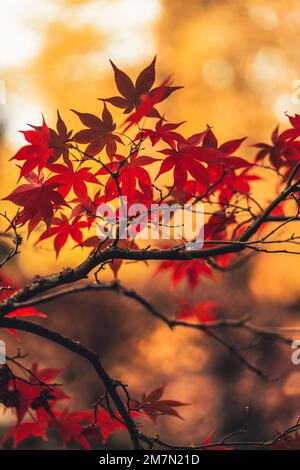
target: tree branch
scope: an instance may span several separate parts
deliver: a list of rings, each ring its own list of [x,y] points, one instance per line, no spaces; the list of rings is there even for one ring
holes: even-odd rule
[[[125,406],[116,389],[118,386],[118,382],[111,379],[102,364],[98,356],[94,352],[75,341],[47,328],[31,322],[12,318],[2,318],[0,321],[0,328],[11,328],[30,333],[39,337],[44,338],[63,347],[87,360],[93,367],[106,389],[119,412],[130,435],[132,443],[134,449],[140,449],[139,436],[135,424]]]

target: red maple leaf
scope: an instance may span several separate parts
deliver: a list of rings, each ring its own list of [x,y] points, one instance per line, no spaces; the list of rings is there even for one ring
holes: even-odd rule
[[[32,173],[26,176],[27,184],[20,185],[8,196],[3,200],[8,200],[23,208],[18,218],[18,224],[23,225],[29,221],[28,231],[29,235],[40,221],[44,221],[48,228],[54,215],[54,211],[61,206],[67,206],[67,204],[62,196],[57,190],[60,184],[49,181],[44,181],[44,178],[42,174],[38,175]]]
[[[260,149],[256,156],[256,162],[259,162],[268,157],[271,164],[278,172],[282,167],[285,171],[285,176],[288,176],[296,165],[300,155],[300,142],[293,140],[299,136],[299,114],[294,117],[289,117],[290,121],[293,125],[293,129],[289,129],[279,134],[279,127],[275,128],[271,135],[271,144],[259,143],[253,146]],[[298,176],[299,172],[293,176]]]
[[[166,385],[160,387],[155,389],[148,393],[143,393],[141,399],[142,400],[133,400],[133,407],[143,412],[155,423],[160,415],[168,415],[183,419],[179,414],[176,409],[178,407],[191,405],[189,403],[185,403],[175,400],[165,399],[161,399],[165,391]]]
[[[121,190],[121,195],[127,197],[128,203],[138,202],[139,199],[144,201],[152,201],[153,197],[153,189],[150,175],[143,167],[157,161],[158,159],[146,156],[138,156],[137,151],[131,155],[129,159],[120,155],[116,155],[116,161],[108,164],[97,172],[96,175],[103,175],[118,172],[118,179],[119,187],[116,183],[115,178],[110,175],[105,186],[105,194],[108,201],[120,196],[119,189]]]
[[[57,119],[56,130],[50,128],[50,146],[55,150],[57,159],[62,156],[66,164],[69,162],[69,150],[71,146],[70,142],[72,134],[72,131],[68,131],[65,123],[61,117],[59,111],[57,111]]]
[[[72,163],[69,161],[67,165],[55,164],[50,165],[48,169],[57,174],[49,179],[48,182],[58,184],[58,192],[65,198],[68,194],[72,188],[79,200],[84,200],[88,197],[88,193],[86,183],[100,184],[96,177],[89,171],[91,169],[88,167],[83,167],[74,170]]]
[[[207,169],[200,161],[209,161],[209,156],[203,154],[201,147],[199,147],[183,144],[182,142],[178,142],[176,148],[167,148],[159,151],[167,156],[163,161],[156,179],[161,175],[173,169],[174,182],[178,192],[184,188],[188,178],[188,173],[197,181],[205,186],[209,186],[209,174]]]
[[[129,115],[126,119],[123,125],[125,126],[124,131],[125,133],[129,129],[134,125],[138,124],[144,116],[145,117],[151,115],[155,110],[154,106],[161,101],[162,97],[164,96],[167,88],[168,88],[167,84],[169,83],[169,79],[166,79],[160,86],[156,88],[154,92],[144,94],[140,97],[140,101],[136,108],[136,110]]]
[[[102,119],[90,113],[83,113],[73,110],[77,115],[81,121],[87,128],[76,133],[73,137],[73,141],[80,144],[88,144],[85,151],[86,157],[90,156],[94,156],[100,153],[105,148],[107,154],[111,160],[117,151],[117,142],[122,143],[121,138],[112,132],[116,129],[116,125],[113,121],[111,114],[104,103],[104,106],[102,114]]]
[[[95,438],[99,438],[99,433],[100,433],[102,445],[106,443],[108,438],[114,433],[119,430],[127,430],[126,426],[122,422],[122,418],[119,412],[116,412],[113,416],[109,413],[102,407],[98,406],[97,409],[97,416],[96,423],[93,418],[90,425],[85,428],[83,432],[86,437]],[[134,411],[130,411],[129,413],[132,418],[140,415],[140,413]]]
[[[231,171],[242,168],[248,168],[253,165],[243,158],[238,156],[233,155],[240,147],[242,143],[246,140],[246,137],[238,139],[231,140],[219,145],[216,137],[211,128],[208,127],[204,134],[202,145],[203,148],[207,153],[210,148],[211,161],[207,161],[210,166],[217,164],[219,168],[221,163],[222,169],[231,170]]]
[[[274,130],[271,135],[271,144],[258,143],[253,146],[260,149],[256,156],[256,162],[262,161],[265,157],[269,157],[270,162],[274,167],[274,168],[278,169],[284,164],[284,160],[285,152],[289,146],[284,141],[279,134],[279,130],[278,125]]]
[[[57,117],[56,130],[49,127],[50,135],[50,139],[49,146],[55,151],[55,156],[50,158],[49,163],[52,163],[58,159],[62,156],[66,164],[69,162],[69,152],[72,147],[71,141],[72,131],[68,131],[67,127],[60,114],[57,110]],[[41,132],[42,129],[41,126],[35,126],[31,125],[31,127],[37,131]]]
[[[88,195],[86,199],[84,200],[75,199],[70,202],[76,203],[76,206],[72,208],[72,213],[71,217],[78,217],[85,216],[89,226],[91,226],[95,220],[97,213],[97,209],[100,204],[106,200],[104,196],[100,196],[100,191],[97,191],[93,198]]]
[[[48,164],[51,158],[55,157],[55,150],[50,147],[50,130],[44,120],[41,127],[34,130],[25,131],[21,131],[29,144],[21,148],[12,159],[20,161],[26,160],[21,169],[20,177],[28,175],[30,173],[37,167],[39,172]]]
[[[155,80],[155,70],[156,58],[155,56],[150,65],[145,68],[138,76],[134,85],[132,81],[127,74],[122,71],[111,61],[110,61],[114,71],[115,82],[119,92],[123,96],[116,96],[103,100],[119,108],[124,109],[124,114],[127,114],[140,105],[142,96],[150,94],[150,96],[154,96],[157,92],[157,88],[152,88]],[[163,101],[175,91],[183,87],[180,86],[165,86],[164,92],[159,98],[157,102]],[[148,111],[148,117],[161,117],[155,108],[150,108]]]
[[[89,237],[82,242],[81,244],[76,246],[76,247],[80,246],[81,247],[87,247],[92,248],[92,251],[94,251],[94,249],[98,247],[102,240],[100,240],[98,236],[94,235],[94,236]],[[106,249],[108,245],[112,243],[112,240],[108,240],[107,243],[104,243],[105,247]]]
[[[101,440],[103,444],[107,441],[108,437],[118,430],[125,430],[126,426],[121,422],[117,419],[114,419],[104,408],[100,407],[98,407],[97,414],[97,425],[99,429],[101,436]],[[120,414],[115,415],[119,418],[120,418]]]
[[[71,223],[65,214],[61,213],[60,218],[56,217],[53,217],[51,227],[43,233],[41,235],[36,243],[54,236],[54,246],[56,253],[57,258],[61,250],[67,241],[69,237],[70,237],[80,245],[82,244],[83,238],[82,229],[89,226],[88,222],[84,221],[80,221],[77,216]]]
[[[187,280],[191,288],[195,288],[199,282],[199,278],[202,276],[209,278],[213,278],[213,272],[211,268],[205,261],[201,260],[185,260],[181,261],[177,260],[176,261],[170,260],[164,260],[159,266],[157,270],[156,269],[156,274],[162,271],[167,270],[171,271],[172,287],[175,288],[180,281]]]
[[[11,428],[6,432],[1,441],[2,446],[9,438],[13,438],[13,447],[15,448],[22,442],[26,440],[31,437],[39,437],[46,441],[47,439],[46,433],[47,429],[47,423],[44,421],[38,421],[32,422],[23,422],[16,425]]]
[[[35,374],[33,375],[38,376],[39,380],[43,382],[44,383],[49,383],[56,379],[58,375],[62,373],[64,369],[60,368],[39,368],[39,365],[36,361],[32,366],[31,371]]]
[[[90,444],[86,438],[84,434],[85,430],[85,424],[89,424],[93,419],[93,414],[92,410],[71,412],[67,408],[62,411],[58,410],[53,411],[54,418],[50,421],[49,426],[57,429],[61,436],[63,443],[64,448],[72,441],[76,441],[83,447],[87,450],[91,448]]]
[[[292,126],[292,128],[286,130],[281,133],[280,138],[285,141],[290,140],[294,140],[300,136],[300,115],[298,114],[293,115],[295,116],[291,116],[286,113],[287,116]],[[278,126],[274,132],[278,132]]]
[[[235,218],[233,214],[227,215],[225,211],[223,210],[215,213],[210,216],[208,220],[204,226],[204,233],[205,241],[209,241],[214,240],[219,241],[225,240],[228,228],[232,224],[236,222]],[[205,242],[204,245],[205,248]]]
[[[218,198],[221,203],[225,204],[229,203],[234,195],[238,193],[248,196],[251,188],[250,183],[253,181],[257,181],[261,179],[258,175],[249,174],[249,168],[244,169],[238,174],[233,170],[229,172],[224,174],[224,173],[221,167],[217,165],[212,165],[209,169],[210,176],[212,185],[216,184],[215,188],[212,194],[218,193]]]
[[[29,409],[36,410],[41,407],[50,406],[49,404],[53,404],[60,400],[64,400],[70,398],[58,385],[54,385],[53,381],[61,371],[61,369],[52,369],[48,368],[44,369],[39,369],[38,365],[35,363],[27,374],[28,381],[18,377],[10,380],[9,385],[9,390],[15,394],[15,401],[11,401],[10,407],[15,408],[19,424],[21,423],[29,410]]]
[[[143,128],[137,135],[135,139],[136,140],[146,139],[149,138],[153,146],[162,140],[172,147],[175,147],[175,143],[185,139],[177,132],[174,131],[185,122],[175,123],[170,123],[166,121],[162,116],[157,122],[154,129]]]
[[[210,127],[209,126],[207,130],[205,133],[203,140],[203,146],[209,147],[212,148],[217,149],[221,152],[226,155],[232,155],[237,150],[238,150],[242,143],[245,141],[246,137],[238,139],[231,140],[224,143],[219,146],[218,145],[218,141],[215,135]],[[242,159],[243,161],[240,163],[244,163],[246,162]],[[237,157],[235,158],[239,158],[241,157]]]
[[[209,129],[194,135],[183,141],[178,142],[176,148],[173,147],[160,150],[160,152],[167,156],[162,163],[156,179],[161,175],[173,169],[174,181],[178,191],[183,190],[188,178],[188,173],[197,181],[206,186],[210,184],[210,175],[208,169],[200,162],[205,162],[208,166],[215,165],[221,165],[225,169],[233,169],[245,167],[249,167],[251,164],[242,158],[230,155],[240,146],[244,139],[240,139],[224,143],[218,148],[217,140],[211,130]]]

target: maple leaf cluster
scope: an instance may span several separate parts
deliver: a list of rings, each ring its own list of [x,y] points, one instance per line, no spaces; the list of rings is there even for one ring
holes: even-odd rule
[[[263,143],[254,144],[259,150],[256,157],[256,162],[264,162],[267,158],[272,167],[278,172],[282,172],[287,177],[290,175],[299,159],[300,153],[300,142],[297,140],[300,136],[300,115],[293,116],[287,116],[292,127],[280,133],[279,132],[279,127],[277,126],[271,134],[271,144]],[[299,176],[299,169],[294,176]]]
[[[1,446],[11,438],[15,447],[32,436],[42,439],[47,442],[47,431],[53,429],[57,431],[61,438],[63,447],[74,441],[86,449],[90,449],[92,444],[99,441],[104,445],[111,434],[119,430],[125,430],[126,428],[117,412],[115,417],[103,407],[98,405],[96,409],[70,411],[69,405],[65,407],[59,406],[72,398],[64,392],[61,385],[53,382],[62,371],[61,369],[40,368],[38,364],[33,364],[30,370],[23,366],[19,366],[25,372],[25,376],[17,376],[10,367],[6,365],[0,366],[0,403],[7,409],[13,410],[17,422],[5,434],[0,442]],[[164,415],[173,416],[182,419],[175,409],[186,404],[177,400],[160,400],[167,386],[164,386],[142,395],[140,400],[132,399],[129,412],[132,418],[147,416],[156,424],[158,417]],[[0,280],[0,302],[4,301],[20,287],[7,276],[1,275]],[[17,309],[13,312],[5,315],[9,318],[35,317],[46,318],[46,315],[32,306]],[[17,331],[10,329],[6,331],[20,341]],[[18,363],[14,359],[12,363]]]
[[[35,243],[40,243],[47,239],[52,239],[57,257],[68,240],[75,242],[75,246],[93,249],[105,249],[111,244],[107,241],[99,247],[99,240],[96,235],[97,207],[102,203],[113,203],[121,196],[126,197],[129,204],[142,203],[149,208],[151,204],[174,203],[184,204],[199,201],[213,205],[214,210],[207,218],[204,230],[204,249],[213,241],[227,242],[229,236],[240,234],[242,229],[236,210],[229,210],[238,199],[251,197],[252,183],[261,178],[254,171],[267,157],[275,171],[282,172],[288,177],[300,155],[300,116],[289,117],[292,128],[279,133],[278,127],[273,131],[271,144],[255,144],[259,148],[255,164],[237,154],[245,138],[234,139],[221,144],[210,126],[186,138],[180,131],[185,122],[171,123],[158,111],[157,106],[182,87],[170,85],[170,78],[155,87],[156,69],[156,57],[138,76],[135,83],[111,61],[117,90],[121,94],[107,98],[99,98],[102,108],[99,116],[90,113],[73,110],[84,127],[75,132],[69,129],[58,111],[56,129],[49,128],[43,118],[42,126],[31,126],[31,130],[22,131],[27,143],[12,159],[16,161],[20,172],[19,179],[25,180],[5,198],[19,207],[18,217],[15,221],[17,226],[27,226],[29,236],[37,228],[39,235]],[[193,289],[202,276],[212,278],[212,268],[205,260],[175,261],[162,261],[157,271],[170,270],[173,286],[185,279]],[[218,256],[218,264],[224,268],[231,262],[233,255]],[[136,240],[119,240],[119,245],[138,248]],[[166,177],[172,185],[166,187],[168,197],[162,197],[163,187],[156,186],[163,183]],[[113,117],[112,109],[122,109],[127,118]],[[109,263],[116,277],[122,262]],[[131,136],[126,133],[132,128],[136,129]],[[45,230],[40,233],[44,223]]]
[[[31,126],[31,130],[22,131],[27,143],[12,159],[16,161],[20,172],[19,179],[24,181],[5,198],[19,207],[18,217],[14,220],[17,226],[27,226],[28,236],[37,228],[39,235],[35,243],[40,243],[47,239],[52,239],[57,257],[67,241],[74,241],[77,247],[99,249],[99,240],[95,234],[96,212],[99,204],[113,202],[120,196],[126,197],[129,204],[142,203],[149,207],[153,203],[162,204],[161,191],[157,186],[166,177],[173,182],[166,203],[177,202],[183,204],[196,198],[205,202],[213,198],[221,204],[228,203],[239,193],[249,195],[251,182],[259,178],[251,172],[253,165],[243,157],[235,155],[245,138],[233,140],[220,144],[210,126],[186,138],[179,130],[184,123],[171,123],[158,111],[157,106],[182,87],[170,85],[171,80],[167,79],[158,86],[154,86],[156,75],[156,57],[148,66],[141,72],[134,83],[128,75],[111,62],[117,89],[120,95],[107,98],[99,98],[102,108],[99,116],[86,112],[73,111],[84,127],[74,132],[68,128],[58,111],[56,129],[49,128],[44,119],[41,126]],[[186,278],[191,286],[195,286],[201,276],[212,276],[210,265],[205,262],[190,261],[184,265],[178,262],[163,262],[159,270],[171,269],[174,284]],[[216,209],[205,225],[205,235],[209,240],[214,235],[223,240],[228,236],[228,226],[238,222]],[[113,107],[121,109],[128,116],[117,124],[112,114]],[[121,240],[124,245],[136,244],[135,240]],[[122,265],[116,262],[110,264],[116,276],[118,269],[112,265]],[[104,243],[100,249],[106,249],[110,243]],[[230,261],[229,257],[224,257],[224,265]],[[126,133],[134,128],[132,137]],[[40,234],[40,227],[44,226],[44,231]]]
[[[119,413],[113,414],[98,404],[95,409],[71,411],[69,404],[65,406],[60,403],[70,402],[71,397],[63,391],[62,386],[53,382],[62,371],[61,369],[40,368],[36,363],[29,369],[24,368],[27,376],[17,376],[7,364],[0,368],[0,401],[6,409],[10,409],[16,414],[16,424],[10,427],[0,441],[1,445],[5,445],[11,439],[15,448],[31,437],[42,438],[44,442],[48,440],[47,431],[52,430],[57,432],[64,447],[73,442],[86,449],[90,449],[98,443],[104,445],[109,437],[117,431],[126,429]],[[158,416],[165,415],[174,416],[181,419],[181,417],[175,409],[186,404],[176,400],[159,400],[165,391],[165,385],[147,394],[143,394],[142,401],[132,400],[132,410],[130,414],[133,419],[146,416],[156,423]]]

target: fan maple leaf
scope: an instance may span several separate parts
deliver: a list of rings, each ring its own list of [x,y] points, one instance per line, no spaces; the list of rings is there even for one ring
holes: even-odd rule
[[[192,136],[185,140],[178,141],[176,148],[166,148],[159,151],[167,156],[163,161],[156,179],[161,175],[173,169],[174,181],[178,191],[183,190],[188,178],[188,173],[197,181],[206,186],[210,184],[210,175],[208,169],[200,162],[205,162],[208,166],[213,165],[221,165],[225,168],[233,169],[252,166],[251,164],[242,158],[230,155],[241,145],[245,138],[227,142],[218,147],[217,140],[211,130],[209,129],[198,134]],[[199,142],[203,145],[198,146]]]
[[[231,200],[234,195],[238,193],[245,195],[249,195],[250,189],[250,183],[253,181],[257,181],[261,179],[258,175],[249,174],[249,168],[244,169],[238,175],[236,171],[231,171],[225,174],[220,166],[214,165],[208,169],[209,170],[212,186],[216,182],[217,184],[220,180],[220,183],[216,185],[214,193],[218,193],[218,198],[220,202],[224,204],[228,204]]]
[[[92,248],[92,251],[98,247],[101,242],[101,241],[98,236],[94,235],[90,237],[89,237],[82,242],[81,244],[76,246],[77,247],[81,246],[82,247],[87,247]],[[113,241],[108,239],[107,242],[103,243],[103,244],[101,247],[103,250],[103,245],[105,245],[105,248],[107,248],[112,242]]]
[[[47,429],[47,423],[44,421],[37,421],[33,422],[23,422],[16,425],[11,428],[6,432],[1,441],[2,446],[9,438],[13,438],[13,447],[15,448],[22,442],[32,437],[39,437],[46,441],[47,441],[47,437],[46,433]]]
[[[276,127],[272,133],[271,138],[273,144],[277,144],[280,140],[281,142],[288,141],[293,141],[299,137],[300,135],[300,116],[299,114],[295,114],[294,116],[289,115],[285,113],[288,118],[290,123],[292,126],[292,128],[287,129],[280,134],[279,133],[279,126]]]
[[[16,393],[16,401],[11,403],[11,407],[15,408],[19,424],[22,421],[31,407],[31,409],[36,409],[40,407],[44,407],[47,403],[54,403],[60,400],[64,400],[70,397],[58,386],[51,386],[53,381],[61,371],[61,369],[49,369],[51,368],[40,369],[36,363],[31,368],[28,376],[30,379],[30,383],[17,377],[10,381],[9,388]]]
[[[224,143],[219,146],[218,141],[215,135],[210,127],[208,127],[204,135],[203,142],[204,146],[212,148],[217,149],[224,154],[228,155],[232,155],[241,145],[244,141],[245,141],[246,137],[229,141],[228,141]]]
[[[54,246],[56,253],[56,257],[58,257],[61,250],[67,241],[69,237],[70,237],[80,245],[82,244],[83,238],[82,229],[88,227],[89,227],[89,223],[85,221],[80,221],[77,216],[71,223],[65,214],[61,213],[60,218],[56,217],[53,217],[51,227],[43,233],[41,235],[37,241],[36,244],[43,240],[47,239],[54,236]]]
[[[26,176],[28,183],[19,186],[8,196],[3,200],[8,200],[23,208],[18,218],[18,224],[23,225],[29,221],[28,234],[33,230],[40,221],[44,221],[48,228],[54,215],[54,211],[61,206],[66,206],[68,205],[62,196],[56,189],[60,186],[59,183],[52,182],[48,180],[44,182],[44,177],[42,174],[38,175],[32,173]]]
[[[55,157],[52,157],[49,161],[51,164],[62,156],[66,164],[69,162],[69,151],[72,146],[71,141],[72,131],[68,131],[66,125],[58,110],[57,112],[57,118],[56,129],[49,128],[50,134],[50,139],[49,146],[53,149],[55,153]],[[41,126],[29,125],[37,131],[41,131]]]
[[[136,108],[136,110],[129,115],[124,122],[123,126],[125,126],[124,131],[125,133],[129,129],[134,125],[138,124],[144,116],[145,117],[151,115],[155,110],[154,106],[162,100],[160,99],[164,96],[167,85],[169,83],[169,79],[167,79],[158,87],[155,90],[152,94],[150,93],[143,94],[140,98],[140,101]]]
[[[171,123],[167,122],[162,116],[155,124],[155,129],[143,128],[137,135],[135,139],[136,140],[146,139],[149,138],[153,146],[157,144],[158,142],[163,141],[172,147],[175,147],[175,143],[184,140],[184,139],[180,133],[174,131],[185,122],[184,121],[179,123]]]
[[[59,185],[57,190],[64,198],[67,196],[72,188],[79,200],[84,200],[88,197],[88,193],[86,183],[100,184],[96,177],[90,172],[90,167],[85,167],[74,170],[73,164],[69,161],[67,165],[57,164],[53,164],[49,166],[49,170],[50,170],[56,174],[47,180],[51,183],[56,183]]]
[[[85,200],[76,199],[72,200],[72,203],[76,203],[76,206],[72,210],[71,217],[78,217],[85,216],[89,226],[91,226],[95,220],[97,213],[97,209],[101,203],[105,201],[105,196],[100,196],[100,192],[98,190],[92,199],[89,195]]]
[[[203,161],[208,162],[209,157],[204,155],[200,147],[185,145],[181,142],[178,142],[176,148],[168,148],[160,150],[159,152],[167,156],[163,161],[155,180],[163,174],[173,169],[174,182],[178,191],[183,190],[188,178],[188,173],[197,181],[208,187],[209,184],[209,174],[207,168],[200,162]]]
[[[107,441],[108,437],[112,434],[117,430],[124,429],[126,429],[125,425],[124,425],[119,421],[117,419],[113,419],[111,415],[103,408],[99,406],[97,414],[97,425],[99,428],[101,435],[101,439],[103,444]]]
[[[142,410],[155,424],[159,415],[168,415],[183,419],[179,414],[175,408],[190,405],[189,403],[185,403],[175,400],[165,399],[161,399],[164,393],[167,384],[155,389],[148,393],[143,392],[141,400],[133,400],[133,406],[137,409]]]
[[[293,140],[299,136],[300,123],[300,119],[299,115],[295,115],[295,117],[288,116],[293,127],[279,134],[279,130],[278,125],[271,134],[271,144],[258,143],[253,146],[260,149],[256,156],[256,162],[260,162],[266,157],[268,157],[271,164],[278,172],[282,167],[285,171],[285,176],[289,176],[295,165],[299,159],[300,153],[300,142]],[[298,170],[294,176],[298,176],[299,172]]]
[[[97,425],[99,429],[101,436],[101,440],[102,444],[105,444],[108,438],[115,432],[119,430],[126,430],[126,426],[121,422],[122,420],[121,416],[119,412],[116,413],[116,418],[114,418],[102,407],[98,407],[97,416]],[[137,417],[141,416],[139,412],[134,411],[130,411],[131,418]]]
[[[119,196],[119,189],[120,188],[122,195],[127,197],[129,203],[136,202],[142,198],[143,201],[152,201],[153,197],[153,189],[150,175],[143,167],[158,161],[158,159],[146,156],[139,156],[137,151],[131,155],[129,159],[117,154],[114,162],[108,164],[97,172],[96,175],[103,175],[118,172],[118,177],[119,187],[117,186],[115,179],[110,174],[105,186],[105,195],[107,200],[111,200]]]
[[[157,88],[152,88],[155,81],[155,75],[156,55],[151,63],[144,69],[142,71],[137,78],[135,84],[132,81],[126,73],[122,71],[110,60],[114,72],[115,82],[118,90],[122,96],[115,96],[103,100],[119,108],[124,109],[124,114],[130,113],[139,106],[142,96],[148,94],[152,96],[157,92]],[[163,101],[175,91],[182,88],[181,86],[166,86],[164,92],[160,97],[158,102]],[[158,111],[154,108],[147,113],[147,117],[160,117]]]
[[[84,423],[90,423],[93,419],[93,414],[92,410],[71,412],[67,408],[62,411],[58,410],[53,411],[54,418],[50,421],[49,426],[58,429],[61,436],[63,443],[64,448],[73,440],[77,442],[84,448],[88,450],[92,447],[84,435],[85,428]]]
[[[211,156],[211,160],[207,162],[210,165],[216,164],[220,166],[221,163],[224,169],[236,170],[242,168],[248,168],[252,166],[252,163],[239,156],[233,155],[240,147],[247,137],[245,137],[228,141],[220,145],[218,144],[218,140],[210,127],[209,126],[204,135],[202,143],[202,148],[207,154]]]
[[[105,444],[109,436],[113,434],[116,430],[125,430],[126,426],[121,422],[117,419],[114,419],[103,407],[98,407],[97,414],[97,425],[99,429],[101,436],[101,440],[103,444]],[[130,414],[132,417],[139,414],[132,412]],[[116,415],[117,418],[121,418],[119,412]]]
[[[32,385],[17,378],[13,382],[11,379],[9,389],[14,395],[15,399],[11,400],[9,406],[15,410],[18,419],[18,423],[21,423],[33,402],[39,398],[41,392],[40,387]]]
[[[180,281],[186,280],[193,289],[198,285],[199,279],[202,276],[212,279],[213,277],[213,272],[210,266],[205,262],[201,260],[179,261],[168,260],[164,260],[159,266],[157,270],[156,269],[156,274],[162,271],[166,270],[170,270],[171,272],[172,287],[175,288]]]
[[[40,381],[44,383],[48,383],[56,379],[58,375],[62,373],[64,369],[60,368],[40,368],[38,362],[34,362],[31,368],[31,371],[34,375],[38,377]]]
[[[71,147],[71,143],[70,143],[72,135],[72,131],[68,131],[65,123],[61,117],[59,111],[57,111],[57,119],[56,130],[50,128],[50,146],[55,150],[57,159],[62,156],[67,165],[69,161],[69,151]]]
[[[225,211],[220,211],[211,215],[207,222],[204,226],[204,232],[205,240],[222,240],[226,239],[226,235],[228,227],[236,221],[233,214],[227,215]],[[205,247],[205,242],[204,245]]]
[[[44,120],[41,127],[34,130],[21,131],[29,144],[21,148],[11,160],[25,161],[21,168],[20,177],[26,176],[37,167],[39,172],[48,164],[51,158],[55,157],[55,150],[50,147],[50,130]]]
[[[72,111],[78,116],[81,121],[88,129],[81,130],[74,135],[72,140],[79,144],[88,144],[85,151],[87,157],[90,156],[94,156],[100,153],[105,148],[108,156],[111,160],[117,151],[117,143],[122,143],[121,138],[112,132],[116,129],[116,125],[113,121],[112,116],[104,102],[104,105],[102,115],[102,119],[90,113],[83,113],[73,110]]]
[[[271,144],[258,143],[253,146],[260,149],[256,156],[256,162],[262,161],[266,157],[268,156],[271,164],[278,169],[284,164],[284,157],[287,146],[284,140],[279,134],[279,127],[277,126],[273,131],[271,135]]]

